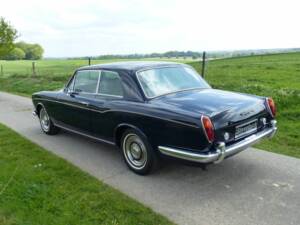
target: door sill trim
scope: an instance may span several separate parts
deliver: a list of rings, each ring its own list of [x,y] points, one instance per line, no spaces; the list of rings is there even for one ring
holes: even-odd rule
[[[54,123],[55,126],[67,131],[69,131],[76,134],[90,138],[98,141],[106,143],[111,145],[115,145],[115,143],[104,139],[98,138],[94,136],[87,134],[84,133],[79,131],[73,130],[75,129],[68,128],[64,126],[60,125],[56,123]]]

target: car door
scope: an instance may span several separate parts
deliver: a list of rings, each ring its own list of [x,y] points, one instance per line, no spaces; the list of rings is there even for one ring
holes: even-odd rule
[[[90,106],[93,110],[91,113],[92,125],[92,129],[94,136],[110,141],[112,141],[114,129],[119,122],[119,114],[117,110],[119,102],[123,100],[123,90],[121,78],[117,72],[102,70],[101,72],[99,86],[97,92],[96,97],[91,101]]]
[[[65,92],[58,96],[58,101],[60,102],[56,117],[59,122],[63,126],[70,129],[81,132],[86,133],[91,133],[91,118],[90,103],[93,98],[95,98],[96,91],[98,87],[100,76],[100,71],[96,70],[84,70],[80,71],[77,71]]]

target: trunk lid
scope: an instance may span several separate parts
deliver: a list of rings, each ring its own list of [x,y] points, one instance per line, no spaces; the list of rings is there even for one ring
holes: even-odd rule
[[[160,97],[153,100],[155,103],[168,110],[174,110],[187,111],[190,115],[194,114],[199,117],[200,113],[209,116],[213,120],[217,120],[226,117],[226,121],[235,122],[249,118],[265,110],[264,101],[263,99],[255,96],[213,89],[197,89],[199,90],[194,90],[179,92]]]
[[[166,110],[181,113],[195,118],[200,121],[200,115],[206,115],[210,117],[214,125],[216,136],[216,140],[220,141],[231,142],[237,140],[236,132],[250,132],[253,126],[257,126],[258,131],[263,125],[260,119],[267,116],[268,114],[266,110],[264,98],[255,96],[213,89],[201,89],[199,90],[194,90],[179,92],[160,97],[152,100],[157,106]],[[230,135],[228,140],[224,140],[224,135],[226,132]]]

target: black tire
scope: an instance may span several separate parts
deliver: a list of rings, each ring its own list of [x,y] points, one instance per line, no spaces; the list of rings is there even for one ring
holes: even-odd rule
[[[44,133],[48,135],[54,135],[58,133],[60,129],[54,125],[45,108],[44,107],[41,107],[40,111],[39,109],[39,119],[41,128]]]
[[[121,148],[123,157],[126,164],[129,168],[131,170],[137,174],[142,175],[146,175],[152,172],[159,167],[159,158],[156,152],[154,152],[151,146],[148,142],[145,136],[141,133],[133,129],[127,129],[123,134],[121,140]]]

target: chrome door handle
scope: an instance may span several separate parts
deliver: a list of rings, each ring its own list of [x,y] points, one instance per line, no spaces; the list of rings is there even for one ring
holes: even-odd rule
[[[89,106],[89,103],[87,102],[80,102],[80,104],[87,106]]]

